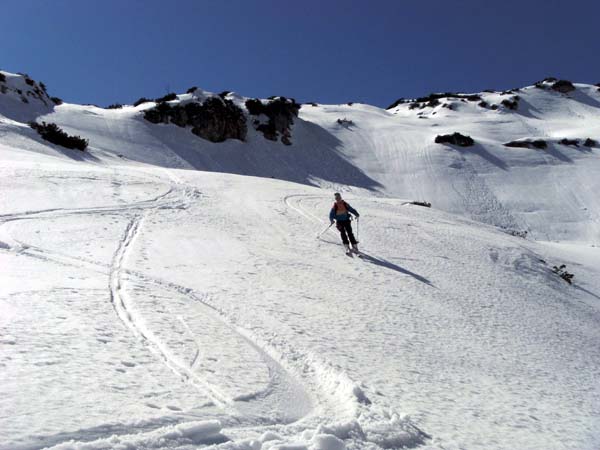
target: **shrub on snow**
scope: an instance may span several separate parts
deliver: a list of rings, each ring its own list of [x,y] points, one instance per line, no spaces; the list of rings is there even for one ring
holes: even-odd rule
[[[43,122],[39,124],[35,122],[31,122],[30,127],[35,130],[45,140],[60,146],[71,149],[77,149],[83,151],[88,147],[88,140],[84,139],[79,136],[73,136],[69,135],[61,129],[54,123],[49,123]]]

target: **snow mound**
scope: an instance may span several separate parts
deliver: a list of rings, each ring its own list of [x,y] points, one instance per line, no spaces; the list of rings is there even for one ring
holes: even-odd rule
[[[190,422],[166,427],[147,433],[121,436],[115,435],[111,437],[88,442],[67,442],[46,448],[50,450],[95,450],[126,449],[156,449],[173,448],[192,445],[211,445],[227,440],[221,433],[222,427],[218,420]]]

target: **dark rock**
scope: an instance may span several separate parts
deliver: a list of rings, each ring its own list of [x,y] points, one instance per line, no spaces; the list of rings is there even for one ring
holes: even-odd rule
[[[175,93],[169,93],[162,97],[158,98],[154,100],[157,103],[171,101],[176,100],[177,98],[177,94]]]
[[[411,201],[410,204],[418,206],[428,207],[429,208],[431,207],[431,203],[426,201]]]
[[[222,99],[218,97],[213,97],[208,99],[202,104],[192,108],[188,107],[185,109],[188,116],[188,123],[192,125],[192,133],[193,133],[212,142],[222,142],[228,139],[237,139],[243,141],[245,140],[247,132],[246,120],[242,110],[231,101]]]
[[[518,107],[518,97],[516,96],[511,100],[507,99],[503,99],[501,103],[502,105],[511,110],[516,110]]]
[[[6,82],[6,76],[2,73],[0,73],[0,82]]]
[[[58,97],[51,97],[52,102],[56,105],[61,105],[63,102],[63,100]]]
[[[153,100],[142,97],[143,98],[138,99],[137,101],[133,103],[133,106],[136,107],[144,103],[153,102]]]
[[[228,95],[232,93],[232,91],[225,90],[218,94],[222,99],[225,99]]]
[[[595,147],[598,145],[597,141],[594,140],[590,138],[586,138],[586,139],[583,144],[583,146],[588,147]]]
[[[465,99],[469,101],[477,101],[481,100],[481,96],[477,94],[464,94],[447,92],[445,93],[433,93],[428,96],[422,97],[412,100],[408,100],[401,98],[396,101],[386,108],[388,110],[396,107],[400,104],[407,103],[411,103],[409,109],[414,109],[428,107],[434,107],[440,104],[439,100],[452,98],[461,99]]]
[[[568,146],[573,146],[578,147],[579,145],[579,139],[570,139],[564,138],[559,141],[560,144]]]
[[[478,107],[479,106],[483,108],[488,108],[489,104],[485,101],[482,100],[482,101],[478,103]]]
[[[492,111],[493,110],[497,110],[498,109],[498,105],[494,104],[491,106]]]
[[[572,91],[576,89],[575,88],[574,86],[570,81],[566,80],[561,80],[554,82],[551,87],[554,90],[561,93],[567,93]]]
[[[152,123],[172,123],[180,127],[191,126],[193,134],[213,142],[222,142],[229,139],[245,140],[247,132],[246,120],[242,110],[229,100],[224,100],[219,97],[211,97],[202,103],[196,102],[191,102],[184,105],[170,105],[165,101],[161,102],[155,107],[145,111],[144,118]]]
[[[463,147],[471,146],[474,145],[474,140],[470,136],[466,136],[456,132],[450,135],[438,135],[435,139],[435,143],[439,143],[442,144],[446,143]]]
[[[257,130],[263,133],[265,138],[271,140],[277,140],[279,134],[281,134],[281,142],[287,145],[291,145],[291,127],[294,122],[294,118],[298,116],[300,105],[293,99],[289,99],[279,96],[273,96],[266,104],[258,99],[248,99],[245,104],[249,114],[257,116],[263,114],[269,118],[268,123],[256,126]]]
[[[115,104],[111,104],[106,107],[105,109],[122,109],[124,105],[116,103]]]
[[[508,147],[523,148],[527,148],[546,149],[547,145],[546,141],[539,139],[541,140],[527,140],[513,141],[503,144]]]
[[[191,87],[186,91],[186,93],[191,94],[195,92],[198,88],[195,86]]]
[[[410,101],[403,98],[400,98],[391,104],[385,109],[387,110],[392,109],[396,107],[401,104],[409,102]]]

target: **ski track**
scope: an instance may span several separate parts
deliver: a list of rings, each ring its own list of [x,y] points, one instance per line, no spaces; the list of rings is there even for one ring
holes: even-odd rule
[[[390,418],[397,414],[371,401],[360,385],[316,355],[294,348],[287,342],[261,336],[240,326],[223,311],[217,308],[206,295],[175,283],[158,279],[125,267],[132,246],[140,232],[146,215],[153,210],[168,208],[186,209],[188,197],[198,195],[169,175],[179,188],[172,187],[164,193],[152,199],[123,205],[101,207],[43,210],[0,216],[0,226],[8,221],[62,217],[67,215],[120,213],[132,215],[123,233],[110,265],[93,260],[44,249],[19,241],[20,253],[50,262],[79,267],[84,263],[89,269],[110,277],[108,282],[110,300],[120,321],[158,357],[177,377],[185,380],[207,396],[223,413],[219,420],[234,431],[246,428],[260,429],[278,429],[282,434],[295,433],[337,420],[346,424],[337,434],[343,438],[351,438],[371,444],[375,441],[368,439],[360,426],[360,420],[364,419],[383,428],[389,427]],[[232,398],[193,372],[200,359],[201,349],[195,337],[196,350],[191,362],[185,363],[178,360],[164,343],[149,329],[129,298],[126,287],[128,277],[184,295],[206,308],[204,313],[244,339],[249,347],[260,354],[269,371],[270,383],[263,391]],[[165,426],[164,420],[148,421],[142,426],[98,426],[92,434],[83,431],[58,434],[53,445],[70,440],[89,442],[110,434],[129,434],[136,432],[151,432]],[[251,414],[253,404],[272,402],[269,397],[280,397],[284,396],[275,407],[298,402],[312,406],[306,407],[303,416],[269,421]],[[308,220],[321,223],[326,221],[300,207],[302,200],[321,199],[321,195],[293,194],[283,198],[285,205]],[[414,447],[432,437],[407,421],[400,429],[390,431],[410,436],[403,438],[404,445]],[[241,415],[238,407],[243,403],[250,415]],[[182,325],[193,338],[193,332],[181,316]],[[170,423],[185,422],[182,418],[170,418]],[[348,422],[358,429],[347,431]]]

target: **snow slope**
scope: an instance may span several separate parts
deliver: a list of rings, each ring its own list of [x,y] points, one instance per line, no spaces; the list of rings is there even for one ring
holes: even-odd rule
[[[113,110],[74,105],[59,105],[43,119],[90,139],[90,151],[82,154],[45,143],[17,117],[0,116],[0,264],[3,273],[0,288],[0,449],[216,448],[223,449],[347,449],[412,448],[592,449],[600,447],[599,251],[597,245],[597,147],[588,151],[552,146],[549,152],[499,146],[499,142],[526,137],[599,137],[593,121],[594,106],[570,97],[556,99],[574,112],[552,115],[545,96],[563,95],[531,88],[519,95],[545,118],[521,117],[502,110],[480,112],[467,103],[420,120],[405,104],[390,112],[363,105],[303,107],[288,148],[251,131],[247,142],[208,143],[173,126],[146,124],[135,107]],[[316,240],[331,203],[331,189],[343,190],[348,201],[362,213],[359,232],[365,258],[346,258],[333,231]],[[471,134],[480,145],[461,151],[432,143],[434,135],[445,131]],[[577,276],[570,286],[550,269],[563,262]],[[529,231],[538,241],[511,236],[500,227]],[[430,199],[433,209],[406,204],[409,199]],[[339,116],[354,121],[352,126],[337,124]]]

